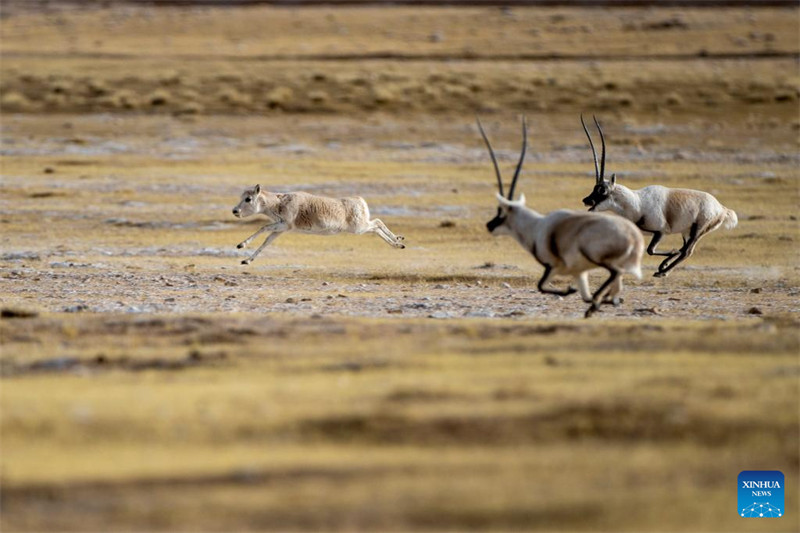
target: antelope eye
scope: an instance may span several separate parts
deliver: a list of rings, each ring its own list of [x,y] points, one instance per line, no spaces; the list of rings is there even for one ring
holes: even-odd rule
[[[251,202],[251,198],[249,197],[245,199],[246,204],[247,203],[250,203]]]

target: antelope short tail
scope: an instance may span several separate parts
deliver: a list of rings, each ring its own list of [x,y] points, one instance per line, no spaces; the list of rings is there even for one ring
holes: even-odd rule
[[[723,215],[723,220],[722,224],[725,229],[732,229],[736,227],[738,222],[738,218],[736,213],[732,209],[725,208],[725,211]]]

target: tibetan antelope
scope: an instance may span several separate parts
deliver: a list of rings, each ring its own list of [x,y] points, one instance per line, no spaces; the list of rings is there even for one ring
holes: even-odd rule
[[[539,292],[565,297],[577,291],[571,286],[561,291],[545,287],[552,274],[571,276],[576,280],[582,299],[591,304],[584,316],[590,317],[604,303],[619,304],[623,273],[633,274],[637,279],[641,277],[640,264],[644,246],[642,235],[631,222],[616,216],[567,210],[558,210],[542,215],[526,206],[524,193],[518,200],[514,200],[514,191],[525,156],[527,141],[527,126],[524,116],[522,122],[523,143],[519,160],[510,185],[508,196],[504,197],[502,178],[494,152],[479,120],[478,127],[487,147],[495,169],[499,191],[497,198],[499,202],[496,216],[487,223],[487,229],[493,235],[509,234],[544,267],[544,272],[538,283]],[[588,283],[588,270],[603,268],[609,272],[609,277],[594,294],[590,293]]]
[[[604,177],[606,151],[603,133],[597,119],[593,117],[601,139],[601,158],[599,164],[591,136],[581,115],[581,123],[588,138],[594,159],[596,183],[590,195],[582,200],[584,204],[590,207],[589,211],[612,211],[635,223],[642,231],[654,234],[647,248],[648,255],[665,257],[654,274],[655,277],[666,277],[673,268],[692,255],[699,239],[720,227],[731,229],[737,225],[738,219],[734,211],[725,207],[711,194],[696,190],[669,188],[657,185],[651,185],[635,191],[616,183],[616,177],[613,173],[609,182]],[[664,235],[680,233],[683,239],[683,247],[667,252],[657,252],[656,247]]]
[[[232,211],[237,218],[243,218],[257,214],[265,215],[274,221],[265,225],[236,246],[240,249],[246,246],[256,237],[265,232],[271,232],[262,245],[248,258],[241,262],[248,265],[259,255],[262,250],[283,233],[293,231],[310,234],[327,235],[342,233],[351,233],[355,234],[374,233],[395,248],[406,248],[403,243],[404,237],[393,234],[380,219],[370,219],[369,207],[362,197],[334,198],[313,195],[304,192],[274,193],[262,189],[259,184],[244,191],[238,204]]]

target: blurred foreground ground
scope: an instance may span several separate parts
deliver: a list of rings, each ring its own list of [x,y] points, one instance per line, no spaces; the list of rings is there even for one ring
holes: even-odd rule
[[[798,138],[797,9],[374,9],[154,9],[119,6],[100,10],[13,11],[2,20],[2,166],[0,286],[4,310],[32,315],[1,320],[2,530],[581,530],[794,531],[798,529],[798,312]],[[608,170],[633,189],[655,182],[710,191],[739,214],[740,227],[704,238],[695,256],[665,280],[649,277],[658,262],[646,256],[644,280],[626,280],[625,304],[583,321],[584,303],[545,297],[534,290],[541,268],[511,240],[490,238],[483,225],[495,212],[491,164],[472,123],[480,111],[509,177],[519,146],[518,112],[526,112],[531,126],[530,153],[519,187],[540,211],[579,205],[592,186],[592,167],[577,113],[598,113],[608,134]],[[409,247],[395,251],[376,237],[285,235],[246,268],[235,245],[260,226],[229,215],[243,187],[257,183],[277,191],[300,189],[332,195],[360,194]],[[778,469],[787,476],[787,516],[772,520],[743,520],[736,513],[736,475],[744,469]]]

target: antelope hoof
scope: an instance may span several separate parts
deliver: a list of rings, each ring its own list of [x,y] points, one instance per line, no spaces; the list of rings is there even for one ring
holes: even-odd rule
[[[565,292],[564,296],[568,296],[577,292],[578,292],[577,289],[574,288],[570,286]]]
[[[249,259],[244,259],[246,260],[242,260],[241,263],[243,265],[247,265],[251,263],[251,260]]]
[[[239,249],[244,248],[246,244],[247,243],[243,242],[238,244],[237,244],[236,248]]]
[[[402,241],[404,240],[404,236],[400,235],[397,235],[396,238],[397,241]]]
[[[661,271],[659,270],[652,275],[655,277],[667,277],[668,273],[663,271]]]
[[[595,304],[592,304],[587,310],[585,313],[584,318],[590,318],[598,309]]]

